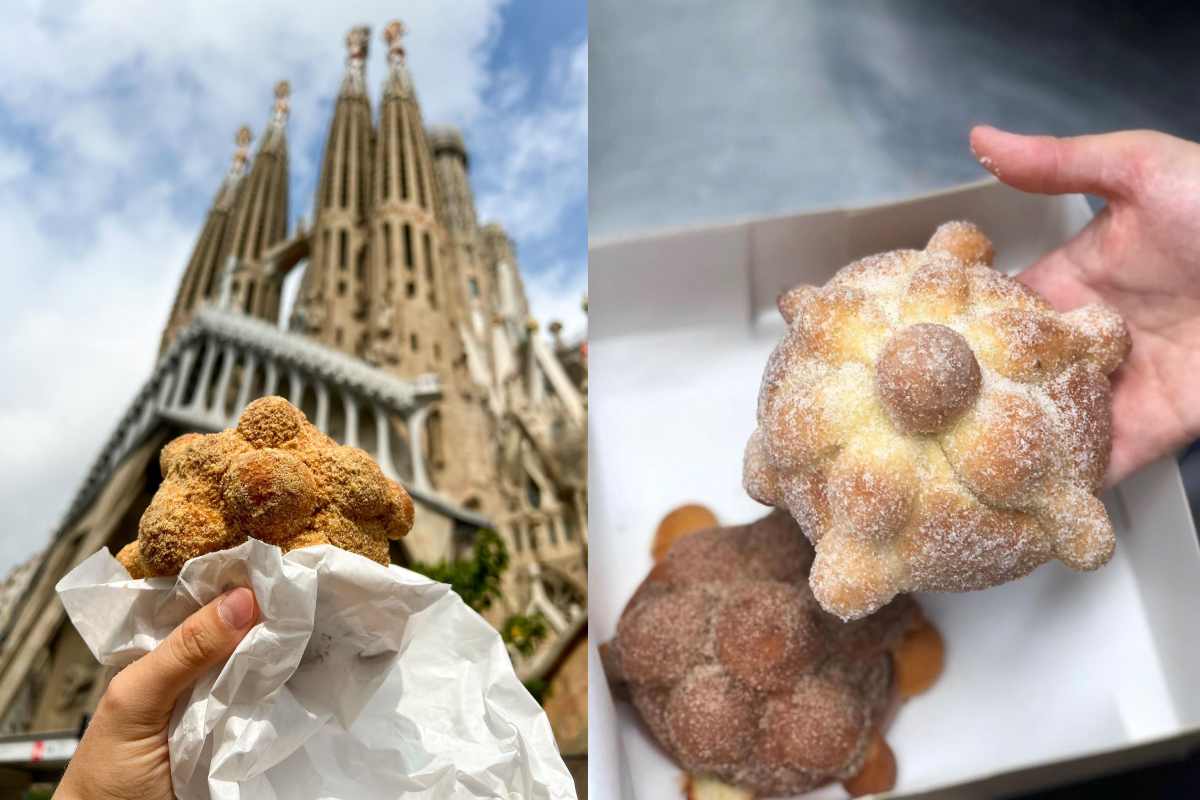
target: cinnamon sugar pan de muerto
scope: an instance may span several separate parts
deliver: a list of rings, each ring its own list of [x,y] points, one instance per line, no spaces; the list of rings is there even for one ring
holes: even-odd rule
[[[134,578],[177,574],[189,558],[241,544],[249,535],[285,550],[328,543],[357,553],[384,565],[389,563],[388,540],[402,537],[412,528],[414,511],[410,496],[397,483],[385,477],[376,463],[361,449],[340,445],[309,423],[304,414],[281,397],[271,396],[257,399],[244,409],[236,428],[209,435],[188,433],[168,443],[161,452],[161,468],[164,479],[140,521],[138,538],[120,551],[116,557]]]
[[[717,796],[789,796],[840,780],[852,796],[889,790],[894,785],[897,765],[885,738],[889,720],[901,702],[927,689],[942,671],[942,641],[911,597],[901,595],[868,619],[845,624],[820,609],[806,581],[814,550],[787,513],[777,510],[749,525],[719,527],[716,522],[679,519],[695,506],[678,509],[665,518],[656,537],[657,563],[622,612],[614,639],[600,648],[607,678],[632,702],[652,735],[690,775],[693,797],[710,797],[718,783],[727,788]],[[674,541],[663,541],[672,526]]]
[[[769,359],[761,384],[756,429],[745,448],[744,487],[757,501],[789,511],[816,547],[809,582],[822,607],[844,619],[863,618],[903,591],[972,591],[1019,578],[1053,557],[1078,570],[1093,570],[1109,561],[1115,545],[1113,526],[1097,495],[1107,468],[1111,442],[1110,375],[1131,348],[1126,324],[1114,310],[1098,303],[1060,314],[1031,289],[993,269],[993,245],[974,224],[953,221],[938,228],[924,250],[898,250],[864,258],[840,270],[824,287],[798,286],[780,297],[779,308],[790,328]]]

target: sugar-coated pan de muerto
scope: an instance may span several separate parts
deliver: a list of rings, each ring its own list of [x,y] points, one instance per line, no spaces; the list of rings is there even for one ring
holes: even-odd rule
[[[411,499],[402,487],[384,476],[378,465],[363,450],[340,445],[310,424],[303,413],[280,396],[256,399],[243,410],[236,428],[209,435],[188,433],[170,442],[162,449],[160,461],[164,480],[141,519],[137,539],[121,549],[117,557],[134,578],[177,574],[189,558],[238,545],[250,536],[287,550],[318,544],[331,544],[360,554],[386,565],[389,561],[388,540],[400,538],[412,528],[414,511]]]
[[[806,579],[814,549],[788,514],[778,510],[749,525],[709,528],[694,533],[693,527],[717,522],[709,513],[690,505],[668,516],[660,527],[655,553],[666,552],[637,590],[620,617],[615,639],[601,648],[606,674],[616,693],[631,700],[654,737],[689,775],[691,797],[736,796],[717,787],[730,784],[759,797],[791,795],[841,780],[852,794],[886,791],[895,783],[896,764],[882,734],[899,700],[925,690],[942,670],[942,642],[911,598],[902,595],[868,619],[846,624],[823,611],[814,600]]]
[[[1105,305],[1090,305],[1060,315],[1032,290],[992,269],[992,243],[972,224],[955,221],[939,227],[924,250],[900,250],[864,258],[840,270],[823,288],[800,286],[782,295],[778,305],[790,329],[769,359],[761,385],[756,426],[745,453],[745,488],[757,501],[790,511],[817,548],[810,583],[821,606],[847,620],[869,614],[900,592],[923,590],[962,591],[985,588],[1020,577],[1054,557],[1077,570],[1093,570],[1110,560],[1115,541],[1111,523],[1097,495],[1106,472],[1112,438],[1109,377],[1128,353],[1131,340],[1121,317]]]

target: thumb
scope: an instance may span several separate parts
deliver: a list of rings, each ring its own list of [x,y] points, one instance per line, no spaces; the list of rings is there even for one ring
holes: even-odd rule
[[[1047,194],[1088,193],[1111,199],[1127,195],[1130,169],[1140,140],[1138,132],[1128,132],[1060,138],[1051,136],[1028,136],[1010,133],[988,126],[976,126],[970,133],[971,150],[982,165],[1003,182],[1024,191]]]
[[[225,661],[257,620],[258,610],[253,591],[240,587],[227,592],[188,617],[158,647],[129,666],[114,677],[106,693],[110,713],[130,725],[162,726],[168,721],[178,697],[209,670]]]

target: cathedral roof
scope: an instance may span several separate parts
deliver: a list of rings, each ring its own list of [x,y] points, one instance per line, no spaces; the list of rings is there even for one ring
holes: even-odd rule
[[[279,370],[296,370],[308,381],[360,398],[369,407],[378,407],[388,415],[407,416],[422,404],[439,397],[442,389],[435,375],[422,375],[408,381],[374,368],[363,361],[251,317],[205,305],[175,339],[122,416],[78,490],[55,536],[60,535],[86,510],[126,456],[160,426],[170,424],[200,431],[213,431],[231,425],[236,413],[226,421],[182,402],[182,394],[174,388],[187,360],[184,354],[201,340],[209,339],[228,353],[253,353],[257,359],[273,361]],[[453,519],[479,528],[494,528],[493,523],[476,512],[463,508],[437,493],[404,483],[415,501]]]

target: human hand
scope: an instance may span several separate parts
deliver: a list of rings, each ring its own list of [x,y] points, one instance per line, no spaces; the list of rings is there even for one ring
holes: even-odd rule
[[[1098,300],[1116,308],[1125,320],[1132,338],[1132,351],[1113,379],[1113,448],[1106,484],[1112,485],[1148,463],[1200,436],[1200,145],[1150,130],[1064,138],[1014,135],[983,125],[971,130],[971,148],[983,165],[1003,182],[1024,191],[1047,194],[1086,193],[1102,196],[1108,204],[1079,234],[1026,269],[1018,279],[1040,292],[1061,312]]]
[[[239,587],[219,597],[187,618],[158,647],[124,669],[111,680],[54,796],[56,800],[172,800],[173,795],[167,739],[168,724],[177,699],[200,677],[226,660],[259,617],[253,591]]]

